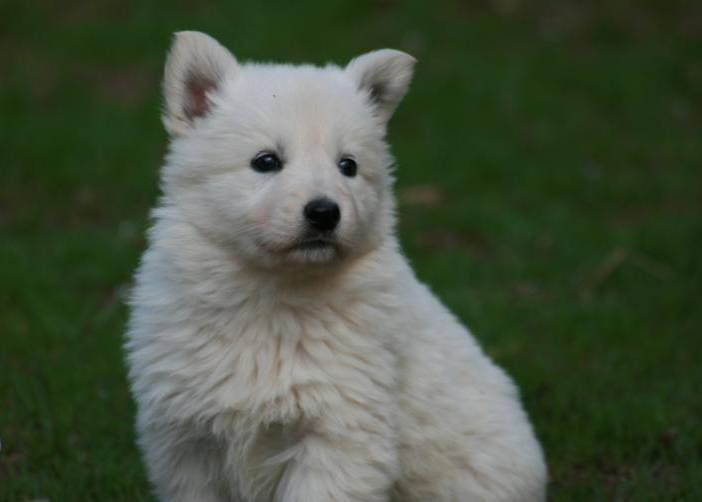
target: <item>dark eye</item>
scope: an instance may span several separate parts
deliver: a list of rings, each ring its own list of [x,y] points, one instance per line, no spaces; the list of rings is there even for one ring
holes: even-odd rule
[[[339,161],[338,165],[343,175],[350,177],[354,177],[357,172],[357,165],[354,159],[348,158],[343,158]]]
[[[251,162],[251,166],[255,171],[260,172],[268,172],[279,171],[282,167],[282,162],[279,157],[272,153],[261,153],[254,157]]]

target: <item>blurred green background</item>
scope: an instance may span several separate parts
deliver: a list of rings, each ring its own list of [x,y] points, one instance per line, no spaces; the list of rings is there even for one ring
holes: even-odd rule
[[[413,88],[392,122],[390,136],[398,162],[401,240],[418,273],[474,331],[489,353],[516,378],[549,460],[552,500],[702,500],[702,330],[702,3],[698,1],[629,1],[521,0],[405,2],[389,0],[342,2],[323,0],[311,2],[117,1],[0,2],[0,491],[0,500],[148,500],[150,496],[133,436],[133,405],[128,393],[121,347],[126,311],[122,302],[143,245],[148,211],[158,195],[158,168],[167,141],[159,121],[159,79],[171,32],[183,29],[205,30],[230,47],[239,59],[343,63],[361,52],[382,47],[401,48],[420,59]]]

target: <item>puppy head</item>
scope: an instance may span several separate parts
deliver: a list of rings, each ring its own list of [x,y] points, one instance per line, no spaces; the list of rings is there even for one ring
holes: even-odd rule
[[[172,139],[163,174],[163,186],[168,203],[177,205],[182,215],[199,228],[204,236],[229,249],[238,259],[267,268],[283,265],[330,264],[374,249],[393,231],[392,160],[384,139],[387,123],[409,86],[415,59],[405,53],[387,49],[367,53],[351,61],[345,68],[239,63],[230,52],[206,34],[194,32],[177,33],[165,67],[164,89],[165,101],[163,122]]]

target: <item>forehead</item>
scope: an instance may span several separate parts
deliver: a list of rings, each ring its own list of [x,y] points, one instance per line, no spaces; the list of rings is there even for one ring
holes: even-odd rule
[[[364,98],[347,75],[340,68],[331,66],[324,68],[309,66],[271,65],[254,65],[244,65],[240,72],[232,77],[224,89],[221,105],[224,117],[229,127],[248,135],[264,135],[272,141],[331,142],[366,135],[375,128],[372,113]]]

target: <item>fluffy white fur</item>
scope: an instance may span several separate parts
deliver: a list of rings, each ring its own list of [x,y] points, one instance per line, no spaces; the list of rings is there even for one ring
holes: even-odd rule
[[[163,198],[153,213],[154,223],[136,280],[126,347],[133,393],[138,403],[138,438],[158,497],[165,501],[266,501],[289,502],[364,501],[538,501],[544,499],[546,472],[542,453],[510,378],[487,358],[469,333],[416,278],[399,249],[394,230],[391,158],[384,139],[386,124],[410,83],[414,58],[396,50],[375,51],[353,60],[346,68],[239,63],[225,48],[203,33],[178,33],[166,65],[164,122],[172,140],[162,173]],[[334,245],[311,248],[297,246],[305,229],[302,206],[318,195],[337,201],[342,211]],[[276,152],[285,164],[280,172],[260,173],[250,167],[251,159],[261,151]],[[345,177],[337,166],[340,156],[352,156],[359,166],[356,177]]]

